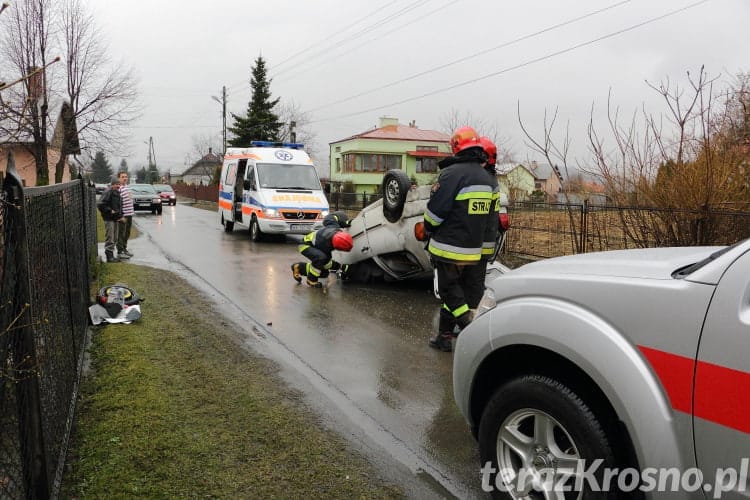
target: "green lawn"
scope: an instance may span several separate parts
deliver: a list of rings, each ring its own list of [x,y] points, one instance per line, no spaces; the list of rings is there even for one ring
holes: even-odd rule
[[[99,285],[123,281],[143,295],[142,319],[130,325],[94,327],[91,349],[91,369],[82,384],[62,497],[124,498],[136,495],[151,498],[194,497],[227,498],[392,498],[402,496],[399,488],[384,484],[368,463],[337,435],[327,430],[305,406],[301,396],[283,385],[273,364],[245,350],[232,326],[218,319],[210,304],[177,275],[148,267],[119,263],[101,265]]]

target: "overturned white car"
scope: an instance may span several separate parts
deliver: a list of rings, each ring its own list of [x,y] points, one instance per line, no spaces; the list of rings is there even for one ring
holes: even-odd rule
[[[426,250],[426,242],[418,240],[415,234],[415,225],[423,220],[423,215],[430,196],[431,186],[413,186],[407,175],[401,170],[390,170],[385,174],[382,185],[383,197],[364,208],[352,221],[349,231],[353,238],[354,246],[350,252],[334,252],[334,259],[348,267],[342,278],[358,282],[367,282],[378,280],[394,281],[412,279],[433,279],[433,268],[429,254]],[[507,196],[501,193],[501,207],[498,216],[499,231],[494,253],[490,262],[494,261],[505,240],[505,233],[509,223],[507,211]],[[503,272],[505,267],[494,263],[490,268]]]

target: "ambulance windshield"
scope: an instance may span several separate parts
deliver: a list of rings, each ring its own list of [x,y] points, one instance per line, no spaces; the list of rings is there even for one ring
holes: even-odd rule
[[[272,189],[322,190],[314,165],[298,165],[290,164],[286,165],[276,164],[257,164],[258,178],[261,188]]]

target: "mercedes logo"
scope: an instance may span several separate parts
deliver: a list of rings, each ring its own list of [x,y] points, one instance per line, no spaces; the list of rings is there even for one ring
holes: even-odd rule
[[[297,212],[297,218],[301,220],[302,218],[303,220],[305,216],[303,212],[302,211],[298,211],[300,212]]]

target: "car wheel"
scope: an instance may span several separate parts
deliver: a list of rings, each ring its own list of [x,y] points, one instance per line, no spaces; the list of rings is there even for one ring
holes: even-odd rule
[[[163,213],[163,209],[164,208],[160,207],[156,209],[157,214],[161,215]]]
[[[253,215],[249,229],[251,241],[258,242],[263,240],[264,235],[260,228],[256,217]]]
[[[390,222],[395,222],[401,217],[403,210],[407,194],[411,186],[411,181],[404,171],[396,169],[387,171],[383,179],[382,185],[383,205],[383,212],[386,219]]]
[[[223,216],[222,214],[221,220],[221,224],[223,225],[225,232],[229,233],[233,231],[234,223],[233,221],[225,221]]]
[[[600,420],[588,404],[564,383],[549,377],[538,375],[524,375],[501,386],[490,399],[482,414],[478,435],[482,467],[490,466],[490,484],[495,498],[517,499],[526,498],[609,498],[615,492],[593,491],[603,485],[602,476],[605,468],[617,467],[611,442]],[[586,472],[598,458],[603,462],[594,470],[595,484],[578,467],[582,465]],[[576,485],[582,486],[583,491],[576,491]],[[559,491],[566,487],[573,491]]]

